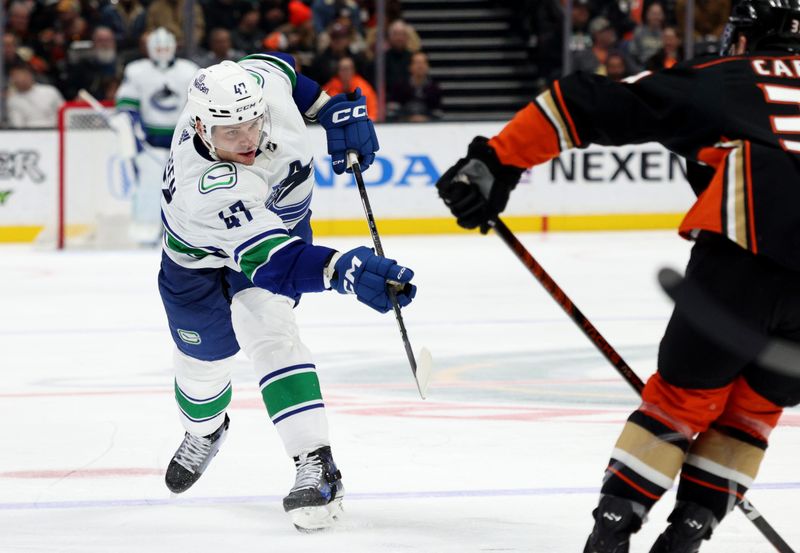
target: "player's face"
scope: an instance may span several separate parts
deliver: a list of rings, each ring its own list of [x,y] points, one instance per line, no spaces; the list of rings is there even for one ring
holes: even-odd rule
[[[264,115],[239,124],[213,127],[211,131],[211,141],[219,158],[237,162],[247,165],[253,165],[257,149],[259,145],[264,122]]]

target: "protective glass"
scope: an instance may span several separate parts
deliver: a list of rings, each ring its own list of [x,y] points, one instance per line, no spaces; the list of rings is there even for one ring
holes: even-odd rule
[[[210,133],[210,140],[214,148],[218,150],[222,150],[238,154],[244,154],[255,150],[260,147],[265,119],[264,114],[248,121],[232,125],[228,125],[212,126]]]

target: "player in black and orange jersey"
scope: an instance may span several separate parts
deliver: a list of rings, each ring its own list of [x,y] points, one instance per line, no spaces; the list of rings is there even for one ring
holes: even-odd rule
[[[691,184],[700,195],[680,226],[680,235],[695,241],[686,274],[727,307],[766,333],[800,343],[800,0],[740,0],[733,8],[724,42],[723,57],[685,62],[663,72],[642,74],[620,83],[596,75],[574,74],[556,82],[519,113],[494,138],[475,137],[466,154],[437,183],[438,192],[463,227],[488,230],[490,221],[502,211],[524,168],[551,160],[566,149],[594,144],[618,145],[656,141],[688,159]],[[728,352],[692,329],[688,321],[677,310],[671,317],[659,350],[657,372],[648,379],[640,407],[630,416],[614,448],[606,471],[594,527],[584,553],[627,553],[630,535],[638,530],[648,512],[680,473],[677,502],[668,526],[651,548],[651,553],[693,553],[743,496],[757,474],[770,434],[785,407],[800,403],[800,380],[765,371],[753,362]]]

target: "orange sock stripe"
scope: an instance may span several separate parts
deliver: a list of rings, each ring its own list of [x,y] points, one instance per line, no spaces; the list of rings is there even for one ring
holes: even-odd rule
[[[574,123],[564,101],[559,82],[558,80],[553,83],[553,88],[556,93],[556,97],[562,112],[566,118],[573,141],[576,147],[581,146],[581,141],[576,130]]]
[[[641,494],[651,499],[656,501],[660,499],[659,495],[652,494],[652,493],[642,488],[618,471],[609,465],[606,469],[614,474],[614,475]]]
[[[738,491],[732,490],[711,484],[707,482],[689,476],[685,474],[681,474],[681,479],[687,480],[694,483],[710,489],[711,489],[725,493],[735,495],[739,500],[743,500],[744,498],[743,494],[739,493]]]

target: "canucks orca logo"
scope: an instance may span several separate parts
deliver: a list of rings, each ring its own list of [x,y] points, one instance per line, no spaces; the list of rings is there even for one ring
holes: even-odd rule
[[[154,93],[149,100],[150,105],[155,109],[159,111],[169,112],[177,110],[180,106],[180,97],[165,84],[163,88]]]
[[[298,187],[307,182],[313,173],[313,160],[304,166],[297,160],[290,163],[288,175],[277,185],[273,189],[265,204],[267,208],[275,213],[286,223],[294,222],[304,217],[310,205],[311,199],[311,187],[302,198],[287,205],[286,201]]]

